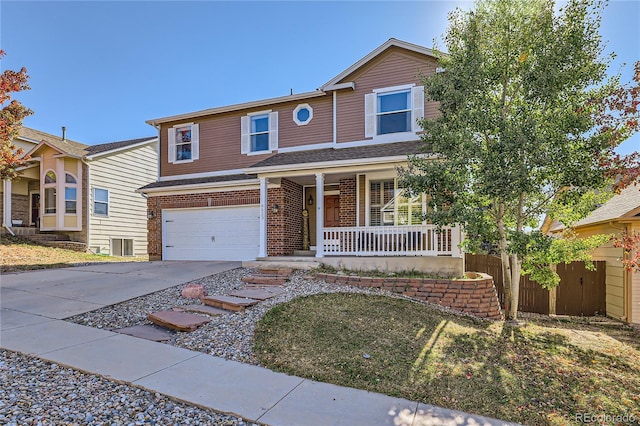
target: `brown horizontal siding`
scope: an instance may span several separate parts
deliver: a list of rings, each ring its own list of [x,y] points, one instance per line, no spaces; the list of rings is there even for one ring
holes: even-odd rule
[[[307,102],[299,101],[275,105],[271,108],[266,107],[233,112],[194,120],[200,125],[199,145],[199,159],[189,163],[175,164],[168,163],[168,129],[180,122],[174,122],[162,125],[160,140],[161,160],[161,176],[172,176],[184,174],[221,171],[248,167],[270,156],[272,154],[256,155],[241,155],[241,117],[249,113],[271,109],[278,112],[279,147],[282,148],[321,143],[332,142],[332,97],[311,99]],[[293,120],[293,111],[300,103],[308,103],[313,109],[313,118],[307,126],[297,126]]]
[[[364,96],[374,89],[414,83],[421,86],[420,73],[427,75],[435,72],[436,64],[435,60],[426,57],[422,55],[393,47],[351,75],[346,77],[343,81],[355,81],[356,90],[339,92],[337,101],[338,109],[338,142],[346,142],[364,140]],[[437,104],[433,102],[426,102],[425,107],[425,117],[432,118],[437,115]]]

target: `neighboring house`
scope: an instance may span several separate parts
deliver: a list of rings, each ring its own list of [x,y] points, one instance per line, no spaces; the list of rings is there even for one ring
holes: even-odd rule
[[[1,206],[3,226],[12,232],[27,235],[38,233],[37,239],[44,241],[53,239],[68,240],[57,245],[80,250],[89,249],[94,252],[116,255],[146,255],[147,245],[146,221],[147,217],[146,200],[134,190],[157,179],[158,161],[156,137],[151,137],[94,145],[87,145],[32,129],[23,127],[15,141],[16,146],[24,147],[31,160],[16,180],[4,182]]]
[[[414,261],[403,269],[434,269],[456,274],[462,272],[462,259],[458,246],[461,236],[459,228],[446,228],[440,233],[420,217],[426,206],[423,195],[411,195],[398,187],[397,167],[407,165],[407,155],[422,153],[417,119],[438,115],[437,103],[425,101],[420,76],[436,72],[437,61],[430,49],[391,38],[382,45],[315,91],[221,107],[146,121],[157,128],[160,142],[160,172],[158,181],[139,189],[148,196],[149,222],[149,254],[152,259],[228,259],[239,260],[292,255],[303,248],[303,211],[308,210],[310,244],[317,258],[353,258],[376,257],[378,267],[387,269],[392,261],[409,257]]]
[[[608,316],[625,321],[629,323],[640,324],[640,273],[625,270],[620,260],[623,256],[623,249],[614,247],[612,241],[594,251],[593,259],[606,261],[606,312]],[[632,185],[623,190],[620,194],[615,195],[585,218],[577,222],[574,226],[578,236],[587,237],[598,234],[620,235],[622,231],[633,232],[640,232],[640,187]],[[564,229],[563,225],[556,221],[551,223],[546,221],[543,231],[552,235],[559,235]]]

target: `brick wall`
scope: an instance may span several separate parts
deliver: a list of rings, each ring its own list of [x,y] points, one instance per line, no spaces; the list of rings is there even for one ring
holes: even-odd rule
[[[29,226],[29,197],[26,195],[12,194],[11,209],[11,220],[22,220],[23,226]],[[11,222],[7,225],[11,226]]]
[[[267,227],[267,255],[272,256],[293,255],[293,250],[302,250],[302,228],[303,224],[302,211],[304,207],[303,200],[303,190],[302,186],[286,179],[282,179],[280,188],[272,188],[268,190]],[[273,214],[273,207],[276,203],[279,207],[279,213]]]
[[[148,251],[150,260],[160,260],[162,257],[162,209],[179,208],[210,207],[231,206],[259,204],[260,200],[259,190],[252,190],[190,194],[172,195],[153,197],[148,197],[147,204],[148,211],[153,213],[154,217],[147,220],[148,234]]]
[[[366,288],[379,288],[401,294],[416,299],[433,303],[470,314],[474,316],[494,320],[504,319],[503,313],[500,308],[499,301],[492,277],[485,274],[477,274],[481,278],[473,279],[462,279],[458,280],[444,279],[414,278],[377,278],[353,276],[320,273],[316,276],[330,283],[343,284]]]
[[[356,226],[356,181],[355,177],[340,179],[339,187],[340,199],[340,209],[339,214],[341,227],[349,227]]]

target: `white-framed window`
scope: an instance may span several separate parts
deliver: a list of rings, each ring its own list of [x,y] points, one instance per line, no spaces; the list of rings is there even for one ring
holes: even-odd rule
[[[77,179],[73,175],[69,173],[65,173],[65,214],[77,214]]]
[[[56,188],[57,182],[57,177],[55,172],[49,169],[44,176],[44,214],[55,214],[57,209],[56,210],[57,202],[57,192]]]
[[[252,154],[256,153],[260,154],[274,152],[278,147],[278,112],[266,111],[253,113],[241,117],[241,154]]]
[[[93,188],[93,214],[97,216],[108,216],[109,208],[109,192],[107,189],[97,188]]]
[[[305,103],[303,104],[297,105],[293,112],[293,121],[299,126],[301,126],[309,124],[313,117],[313,109],[310,105]]]
[[[199,159],[199,124],[188,123],[186,124],[180,124],[168,129],[168,159],[170,163],[180,163],[191,162]]]
[[[413,225],[423,224],[423,213],[426,207],[426,199],[424,194],[411,195],[405,190],[398,186],[397,179],[393,178],[389,179],[369,180],[369,226]]]
[[[365,95],[365,138],[378,138],[385,135],[404,133],[415,133],[421,130],[418,120],[424,117],[424,86],[405,85],[381,89],[376,89],[371,93]]]
[[[134,256],[133,249],[133,239],[113,238],[111,240],[111,256]]]

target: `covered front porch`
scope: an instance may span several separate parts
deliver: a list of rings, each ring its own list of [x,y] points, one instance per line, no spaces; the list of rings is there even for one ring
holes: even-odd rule
[[[307,171],[290,171],[276,175],[271,173],[259,174],[260,188],[260,248],[259,259],[286,262],[286,258],[296,261],[292,256],[303,249],[316,260],[339,268],[369,270],[373,269],[399,271],[413,270],[450,275],[462,274],[461,232],[459,227],[438,228],[423,221],[422,214],[426,208],[426,201],[422,195],[412,196],[398,186],[396,164],[385,164],[374,168],[354,167],[350,169],[336,168],[311,173]]]

